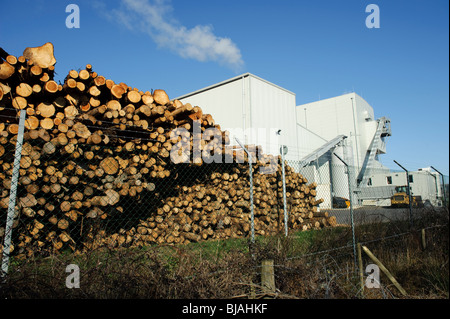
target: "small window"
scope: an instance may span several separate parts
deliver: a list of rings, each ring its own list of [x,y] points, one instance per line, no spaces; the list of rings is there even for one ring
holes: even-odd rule
[[[392,184],[392,176],[387,176],[387,184],[390,185]]]
[[[372,180],[370,177],[368,181],[368,186],[372,186]]]
[[[412,183],[413,183],[413,175],[409,175],[409,182]]]

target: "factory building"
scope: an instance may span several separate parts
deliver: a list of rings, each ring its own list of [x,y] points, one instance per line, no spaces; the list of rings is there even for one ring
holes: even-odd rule
[[[295,153],[297,146],[296,133],[295,94],[287,90],[252,74],[247,73],[176,98],[182,102],[200,106],[207,113],[211,114],[222,130],[229,130],[232,144],[237,144],[235,137],[245,144],[253,144],[262,146],[265,153],[274,154],[279,154],[280,145],[286,145],[294,151],[287,153],[287,159],[298,160],[300,155]],[[275,134],[280,128],[283,134]]]
[[[383,117],[378,119],[375,118],[373,108],[361,97],[355,93],[349,93],[343,95],[297,106],[297,136],[299,148],[302,153],[302,167],[307,171],[306,176],[321,185],[324,194],[329,193],[326,197],[331,199],[335,197],[346,198],[352,198],[354,203],[363,205],[366,199],[373,196],[386,199],[391,197],[395,188],[383,185],[368,189],[368,175],[375,173],[386,172],[390,171],[379,162],[379,156],[386,153],[386,144],[391,132],[389,119]],[[348,180],[347,173],[350,173],[350,188]],[[329,207],[330,201],[323,206]]]
[[[295,93],[250,73],[246,73],[176,98],[182,102],[200,106],[207,113],[211,114],[222,130],[230,131],[231,144],[237,144],[235,137],[245,144],[261,145],[265,153],[279,155],[281,145],[287,146],[285,157],[289,165],[307,177],[309,181],[317,183],[317,196],[325,199],[320,207],[332,207],[334,198],[352,198],[355,205],[389,205],[389,199],[395,192],[395,184],[385,184],[380,181],[391,173],[389,169],[383,166],[379,160],[379,156],[386,153],[386,144],[391,133],[390,122],[387,117],[376,118],[372,106],[356,93],[350,93],[297,106]]]
[[[422,168],[417,171],[408,172],[408,177],[409,181],[407,181],[406,172],[392,172],[376,173],[370,176],[369,179],[371,186],[376,187],[384,186],[387,187],[401,187],[409,185],[412,196],[420,196],[424,205],[442,206],[443,204],[442,197],[443,199],[443,187],[441,178],[439,174],[430,168]]]

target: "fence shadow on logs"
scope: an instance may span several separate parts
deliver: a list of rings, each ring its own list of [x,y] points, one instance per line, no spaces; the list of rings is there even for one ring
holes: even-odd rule
[[[244,154],[241,162],[200,164],[182,163],[175,164],[160,155],[153,156],[141,140],[126,140],[120,145],[104,145],[81,143],[72,144],[57,138],[50,139],[43,133],[36,138],[25,132],[17,178],[17,188],[12,231],[11,255],[26,257],[35,254],[48,254],[66,250],[81,252],[102,246],[117,247],[139,246],[149,244],[179,244],[211,239],[248,237],[252,225],[257,235],[270,235],[282,231],[284,221],[282,177],[279,157],[273,174],[259,174],[259,168],[265,165],[258,161],[253,166],[253,188],[254,226],[250,220],[250,190],[249,167]],[[302,176],[287,165],[286,172],[289,212],[289,229],[333,226],[335,221],[317,210],[315,183],[311,184]],[[14,138],[3,144],[6,151],[2,159],[3,176],[3,194],[0,216],[5,221],[8,212],[10,187],[14,172],[13,168],[15,143]],[[2,237],[6,228],[1,227]],[[124,136],[114,135],[116,139]]]

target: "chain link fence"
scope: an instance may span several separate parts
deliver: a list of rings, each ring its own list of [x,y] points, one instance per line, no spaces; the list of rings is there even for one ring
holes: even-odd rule
[[[81,253],[101,247],[127,247],[157,244],[184,244],[206,240],[266,236],[293,229],[306,229],[333,226],[333,220],[326,220],[317,207],[319,203],[315,185],[287,165],[284,169],[280,157],[264,155],[255,146],[229,147],[219,160],[211,160],[204,148],[200,162],[195,163],[195,151],[179,149],[175,155],[186,155],[189,160],[185,163],[174,161],[174,150],[181,138],[175,140],[170,144],[163,144],[172,138],[169,132],[155,128],[155,137],[146,132],[145,136],[133,126],[125,126],[123,130],[113,129],[100,131],[100,126],[82,125],[55,136],[51,130],[40,128],[2,137],[0,219],[7,222],[0,227],[4,264],[10,255],[21,259],[67,251]],[[85,135],[85,128],[91,133]]]
[[[44,139],[24,141],[20,168],[14,172],[12,165],[11,149],[5,151],[3,166],[4,179],[1,218],[5,221],[8,212],[10,181],[16,177],[18,182],[12,227],[12,252],[19,254],[50,253],[54,251],[93,249],[102,245],[115,246],[125,246],[158,243],[182,243],[226,236],[243,236],[247,230],[234,229],[230,232],[231,219],[241,214],[248,205],[248,164],[212,164],[199,166],[188,164],[173,164],[168,157],[149,156],[149,151],[144,147],[138,148],[131,140],[129,149],[125,148],[118,150],[116,146],[86,144],[82,143],[62,145],[48,153],[39,151],[48,145]],[[2,236],[6,235],[6,229],[1,227]],[[219,182],[224,185],[220,188],[214,186]],[[219,235],[218,228],[223,230]]]
[[[371,169],[368,187],[359,185],[356,178],[359,171],[358,167],[332,163],[329,157],[325,162],[305,164],[301,161],[288,160],[287,163],[310,181],[317,184],[317,196],[322,200],[318,207],[336,217],[338,224],[351,224],[350,205],[354,212],[354,223],[360,224],[383,221],[406,220],[410,218],[410,211],[408,193],[406,185],[406,173],[384,169]],[[423,170],[424,171],[409,172],[410,187],[412,198],[412,205],[411,210],[413,220],[415,215],[419,214],[425,209],[440,209],[445,208],[444,204],[446,196],[439,175]]]
[[[171,137],[162,131],[154,136],[149,133],[146,138],[133,136],[134,128],[125,126],[125,130],[97,131],[101,127],[89,127],[90,131],[95,133],[86,138],[80,137],[83,132],[68,130],[66,134],[50,137],[51,131],[42,128],[12,135],[2,132],[0,160],[1,191],[0,208],[0,236],[2,244],[2,269],[6,274],[9,258],[24,260],[67,252],[77,255],[103,248],[111,249],[185,244],[212,240],[219,241],[235,238],[248,238],[254,243],[254,236],[270,236],[283,235],[295,238],[295,232],[339,226],[352,229],[353,238],[337,243],[332,250],[316,245],[305,254],[284,256],[283,264],[275,264],[276,281],[285,288],[287,275],[297,277],[305,271],[291,262],[298,259],[309,260],[300,267],[318,266],[309,274],[317,283],[306,290],[314,296],[342,296],[343,291],[349,296],[360,295],[364,289],[360,286],[356,248],[357,242],[364,243],[364,234],[355,234],[354,228],[362,225],[421,219],[428,200],[437,203],[444,197],[436,182],[434,188],[428,185],[428,195],[410,210],[409,205],[392,206],[392,199],[402,191],[395,187],[395,174],[405,175],[401,172],[373,171],[371,184],[383,177],[388,185],[380,186],[358,187],[356,179],[358,168],[330,162],[320,166],[313,163],[305,166],[299,161],[288,160],[283,163],[281,156],[266,156],[255,146],[229,146],[229,153],[222,154],[219,161],[210,160],[208,156],[196,163],[191,153],[184,154],[190,159],[187,163],[175,163],[170,148],[152,147],[164,143]],[[436,176],[427,171],[412,175],[411,183]],[[383,297],[393,296],[390,286],[382,291]],[[256,261],[255,272],[249,278],[255,279],[260,267]],[[251,290],[244,295],[254,296],[255,291]],[[386,242],[385,238],[370,243]],[[351,285],[345,289],[339,285]]]

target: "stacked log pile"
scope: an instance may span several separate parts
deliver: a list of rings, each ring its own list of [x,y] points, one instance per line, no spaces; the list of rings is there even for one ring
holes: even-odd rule
[[[125,242],[134,236],[138,243],[144,245],[149,242],[166,243],[184,243],[192,241],[246,237],[250,234],[251,223],[249,178],[248,166],[242,165],[225,172],[212,172],[204,183],[180,187],[178,195],[166,198],[162,207],[157,209],[157,214],[140,222],[136,229],[132,229],[122,236],[111,238],[109,243],[113,245]],[[254,174],[254,226],[256,235],[271,235],[283,231],[284,223],[284,214],[282,196],[281,168],[278,163],[276,173],[272,174]],[[319,212],[316,206],[323,201],[315,199],[316,189],[316,183],[307,184],[307,180],[288,166],[287,177],[287,199],[289,215],[289,228],[306,230],[335,225],[336,221],[325,212]],[[259,168],[257,164],[255,171]]]
[[[226,131],[222,132],[210,114],[204,114],[202,108],[170,99],[163,89],[144,92],[123,83],[117,83],[96,73],[89,64],[82,70],[71,70],[62,83],[54,81],[55,62],[52,43],[48,43],[40,47],[26,49],[22,56],[15,57],[0,49],[0,220],[6,220],[18,128],[18,114],[26,111],[26,117],[13,236],[14,249],[21,254],[29,255],[37,250],[58,251],[67,248],[78,251],[95,248],[106,244],[111,246],[140,245],[150,243],[184,243],[201,240],[247,236],[249,231],[249,204],[248,159],[245,153],[228,146],[230,140]],[[270,155],[257,156],[260,149],[255,148],[254,183],[255,223],[256,233],[263,235],[277,232],[282,226],[280,164],[273,174],[258,174],[257,169],[271,159]],[[290,215],[289,228],[309,229],[335,225],[335,220],[316,210],[320,200],[316,200],[315,184],[307,184],[307,180],[287,166],[287,184]],[[202,158],[191,158],[191,164],[180,164],[182,156],[173,157],[173,153],[186,156],[186,146],[192,155],[196,150],[202,152]],[[206,164],[208,156],[229,156],[235,161],[225,164]],[[195,142],[196,135],[204,136],[209,129],[215,129],[220,139],[201,138],[199,143]],[[190,134],[196,124],[199,128],[198,133]],[[185,130],[178,134],[172,134],[176,128]],[[0,224],[0,238],[6,229]]]

